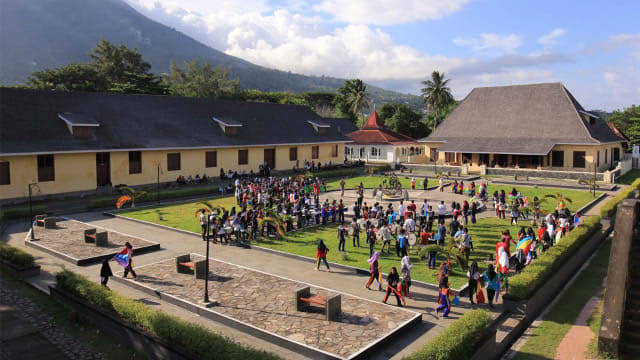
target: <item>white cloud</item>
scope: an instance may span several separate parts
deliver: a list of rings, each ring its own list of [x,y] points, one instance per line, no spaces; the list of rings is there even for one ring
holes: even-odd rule
[[[552,46],[556,44],[558,42],[558,38],[566,34],[566,30],[562,28],[556,28],[549,33],[542,36],[537,40],[538,43],[546,47]]]
[[[447,15],[461,10],[468,0],[404,0],[401,2],[394,0],[325,0],[313,7],[316,11],[328,14],[332,16],[334,20],[347,23],[358,24],[388,25],[408,23],[435,19],[439,19]]]
[[[454,44],[461,46],[468,46],[475,52],[489,52],[510,53],[514,53],[518,48],[522,46],[523,42],[522,38],[515,34],[505,34],[507,35],[488,33],[483,33],[476,37],[458,37],[453,40]]]
[[[618,74],[614,72],[604,72],[603,75],[604,80],[608,81],[609,82],[615,82],[618,78]]]

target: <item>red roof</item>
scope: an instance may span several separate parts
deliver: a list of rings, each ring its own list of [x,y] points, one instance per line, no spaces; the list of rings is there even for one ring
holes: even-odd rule
[[[384,126],[383,122],[379,117],[375,109],[367,121],[359,130],[346,134],[350,138],[354,141],[355,144],[389,144],[393,145],[408,144],[419,144],[416,140],[410,137],[393,131]]]
[[[619,137],[624,140],[627,141],[629,140],[624,133],[622,133],[616,125],[612,123],[608,123],[609,128]]]

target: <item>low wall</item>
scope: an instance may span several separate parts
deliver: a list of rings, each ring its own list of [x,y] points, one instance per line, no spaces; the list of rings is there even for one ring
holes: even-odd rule
[[[552,178],[578,180],[581,179],[593,178],[594,174],[593,172],[582,172],[564,171],[548,170],[526,169],[502,168],[497,168],[487,167],[486,171],[487,175],[520,176],[539,177]],[[603,181],[604,177],[603,173],[596,173],[596,177],[598,181]]]
[[[17,278],[22,280],[30,277],[39,276],[41,267],[38,265],[29,268],[23,269],[19,268],[12,264],[3,260],[0,260],[0,266],[7,271]]]
[[[50,295],[51,299],[78,313],[79,317],[93,323],[99,330],[118,341],[123,346],[130,347],[152,359],[166,359],[173,360],[198,359],[198,357],[169,343],[123,321],[115,316],[76,299],[75,297],[64,291],[58,289],[54,286],[49,286]]]

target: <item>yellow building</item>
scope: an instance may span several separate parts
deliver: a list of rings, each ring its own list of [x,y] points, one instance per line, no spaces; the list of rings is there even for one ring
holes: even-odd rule
[[[98,188],[121,184],[138,185],[173,182],[181,175],[185,177],[205,174],[210,177],[218,177],[221,170],[257,172],[260,165],[265,164],[276,170],[287,170],[304,165],[305,161],[326,164],[342,163],[344,156],[344,143],[350,141],[340,129],[341,119],[323,119],[306,107],[302,106],[160,96],[56,92],[2,88],[0,94],[0,200],[23,198],[28,195],[28,184],[38,183],[39,195],[71,193],[94,193]]]
[[[446,165],[468,165],[470,171],[478,171],[482,165],[492,168],[523,168],[580,172],[600,172],[614,168],[616,163],[622,159],[624,139],[616,135],[599,116],[586,112],[568,90],[560,83],[546,83],[524,85],[478,88],[473,89],[467,96],[428,137],[418,140],[424,144],[428,162]]]

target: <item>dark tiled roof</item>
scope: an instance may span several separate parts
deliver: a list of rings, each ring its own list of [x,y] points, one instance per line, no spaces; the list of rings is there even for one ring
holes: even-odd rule
[[[374,109],[366,123],[359,129],[346,135],[353,140],[355,144],[408,144],[417,143],[417,141],[410,137],[393,131],[384,126],[375,109]]]
[[[437,141],[452,142],[446,147],[450,151],[538,154],[549,147],[549,142],[568,144],[595,144],[620,141],[618,137],[610,130],[602,119],[581,114],[584,109],[561,83],[544,83],[538,84],[477,88],[473,89],[467,96],[436,129],[434,133],[420,141]],[[465,148],[456,151],[454,143]]]
[[[332,125],[341,135],[345,135],[354,131],[358,129],[356,125],[350,120],[346,118],[322,118],[322,122],[323,121]]]
[[[309,108],[303,106],[162,96],[67,92],[52,92],[26,89],[0,88],[0,154],[131,149],[160,149],[318,143],[325,142],[347,142],[351,141],[333,126],[323,134],[318,134],[307,120],[323,120]],[[92,138],[73,137],[57,113],[69,112],[94,119],[100,124]],[[237,135],[225,135],[219,124],[214,121],[213,117],[243,124]]]

